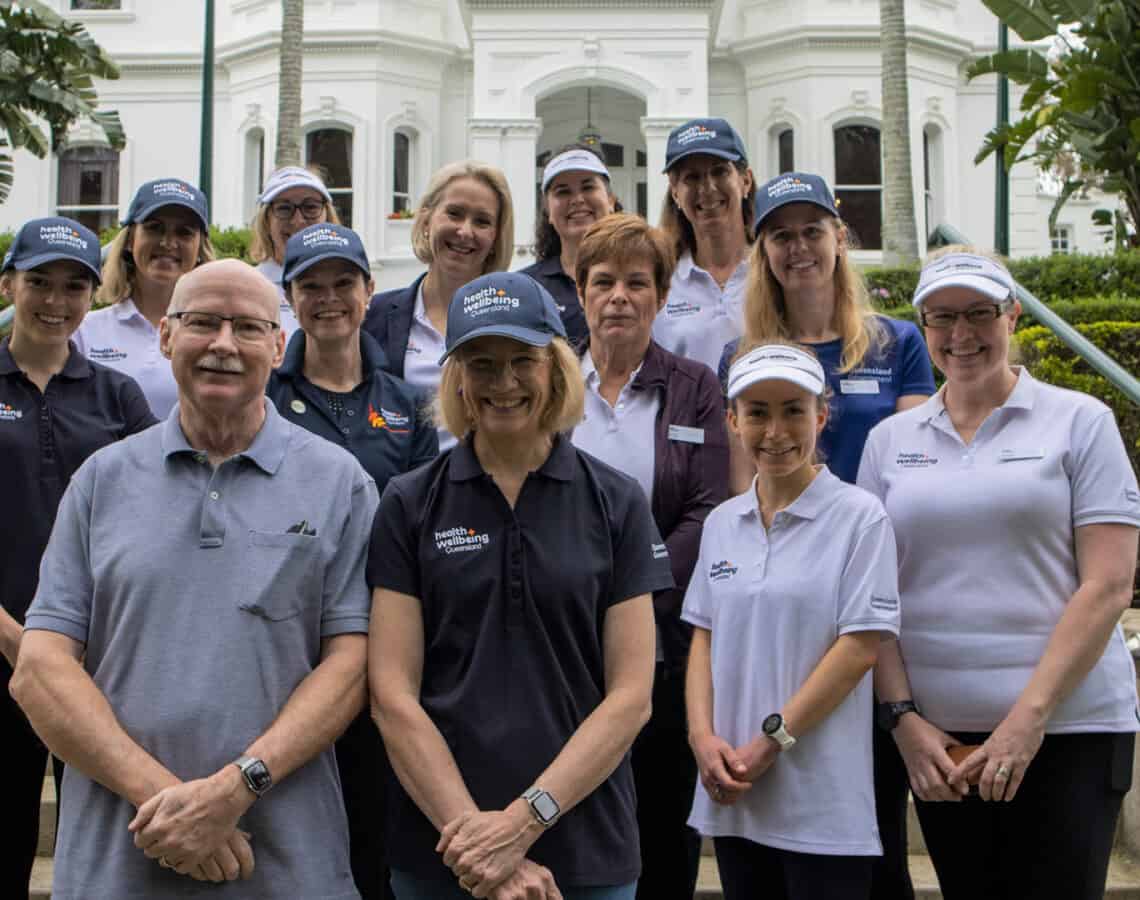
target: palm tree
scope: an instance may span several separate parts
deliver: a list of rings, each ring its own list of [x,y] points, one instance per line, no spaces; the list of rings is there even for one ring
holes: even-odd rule
[[[274,166],[299,165],[301,161],[300,144],[300,126],[304,21],[303,0],[282,0],[282,22],[279,72],[278,125]]]
[[[918,257],[911,161],[907,59],[907,45],[904,0],[880,0],[881,57],[883,186],[884,191],[883,228],[884,265],[894,266],[915,262]]]

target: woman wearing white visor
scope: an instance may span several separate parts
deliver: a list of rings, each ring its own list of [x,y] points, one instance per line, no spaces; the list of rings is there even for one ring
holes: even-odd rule
[[[824,370],[812,353],[789,344],[765,344],[740,357],[729,370],[729,426],[756,467],[752,488],[714,509],[705,522],[698,561],[685,598],[683,618],[694,626],[686,689],[690,738],[701,776],[689,824],[714,840],[725,900],[763,897],[802,900],[869,897],[873,857],[881,853],[875,815],[871,738],[871,671],[882,639],[898,634],[899,614],[894,537],[882,505],[870,494],[840,480],[815,461],[816,443],[829,415]]]
[[[953,247],[929,258],[914,297],[933,362],[945,375],[945,386],[925,403],[881,422],[869,434],[857,481],[883,500],[898,539],[900,592],[907,621],[899,642],[884,643],[874,679],[880,700],[910,705],[892,732],[906,764],[925,838],[946,900],[1016,900],[1037,897],[1089,900],[1102,897],[1117,817],[1130,781],[1138,713],[1135,673],[1117,620],[1131,601],[1140,517],[1140,492],[1111,410],[1092,397],[1039,382],[1024,369],[1009,364],[1009,344],[1020,310],[1009,271],[998,261],[965,247]]]

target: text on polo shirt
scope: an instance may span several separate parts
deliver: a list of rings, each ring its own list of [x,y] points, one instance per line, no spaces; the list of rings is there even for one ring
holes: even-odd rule
[[[21,419],[23,414],[21,410],[18,410],[7,404],[0,403],[0,421],[15,421]]]
[[[479,550],[489,544],[490,539],[487,533],[478,534],[472,529],[458,526],[442,531],[436,531],[434,535],[437,548],[447,554]]]
[[[709,579],[712,581],[726,581],[732,578],[738,571],[738,567],[733,565],[728,560],[723,560],[712,564],[709,573]]]
[[[382,429],[398,434],[405,434],[409,432],[409,416],[381,408],[378,413],[369,403],[368,410],[368,423],[374,429]]]
[[[936,465],[939,461],[937,457],[932,457],[924,452],[910,452],[900,451],[896,458],[896,465],[902,468],[924,468]]]

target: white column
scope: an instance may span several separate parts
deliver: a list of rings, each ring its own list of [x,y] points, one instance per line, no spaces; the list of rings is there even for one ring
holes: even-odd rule
[[[642,117],[640,124],[645,139],[647,158],[647,220],[652,224],[657,225],[660,212],[668,187],[668,179],[662,172],[665,165],[665,157],[668,135],[675,128],[689,119],[679,117]]]
[[[535,199],[534,178],[537,141],[542,129],[542,120],[532,118],[472,119],[468,120],[469,145],[472,157],[500,168],[506,176],[512,196],[514,217],[514,244],[517,251],[511,268],[530,263],[529,256],[522,256],[533,242],[535,223]]]

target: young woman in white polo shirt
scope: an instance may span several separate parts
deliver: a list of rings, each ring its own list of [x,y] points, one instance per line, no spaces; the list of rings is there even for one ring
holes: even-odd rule
[[[1138,712],[1134,669],[1117,620],[1130,604],[1140,522],[1140,493],[1112,412],[1092,397],[1044,384],[1008,362],[1009,345],[1019,311],[1010,274],[1000,262],[960,246],[933,256],[923,269],[915,296],[932,358],[947,378],[943,389],[926,403],[882,422],[870,433],[857,481],[883,500],[896,530],[906,626],[898,643],[884,644],[876,672],[876,690],[883,701],[909,702],[912,711],[899,716],[892,732],[907,766],[928,848],[946,899],[1102,898],[1116,820],[1130,780]]]
[[[705,522],[698,561],[685,598],[683,618],[694,626],[686,689],[690,738],[701,778],[689,824],[713,838],[726,900],[763,897],[809,900],[869,897],[873,857],[881,853],[875,815],[871,738],[871,670],[884,637],[897,635],[899,618],[895,541],[881,503],[815,463],[816,443],[828,417],[824,369],[814,355],[792,344],[765,344],[748,352],[730,367],[728,386],[730,428],[754,462],[756,476],[751,489],[714,509]]]

